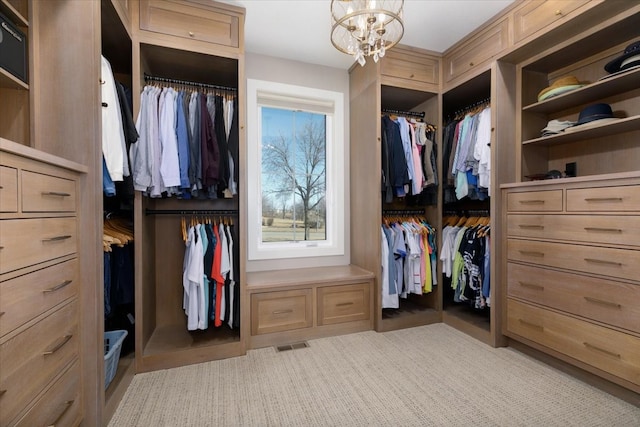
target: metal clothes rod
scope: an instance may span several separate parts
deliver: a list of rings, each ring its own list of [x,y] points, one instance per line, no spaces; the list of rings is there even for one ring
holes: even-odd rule
[[[145,209],[145,215],[238,215],[240,211],[236,210],[197,210],[192,209],[170,210],[161,210]]]
[[[410,117],[414,117],[424,119],[425,115],[425,112],[403,111],[391,109],[382,109],[382,113],[392,114]]]
[[[237,92],[237,88],[216,85],[204,83],[194,82],[183,80],[161,77],[144,74],[144,81],[152,81],[183,85],[214,89],[226,91]]]
[[[425,214],[424,210],[383,210],[383,216],[385,215],[404,216],[402,215],[410,216],[421,215],[425,215]]]

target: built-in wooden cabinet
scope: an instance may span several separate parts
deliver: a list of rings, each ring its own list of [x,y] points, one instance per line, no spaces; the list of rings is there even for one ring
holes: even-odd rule
[[[350,211],[352,220],[351,225],[351,263],[375,273],[375,285],[371,296],[374,302],[373,316],[376,331],[385,331],[437,322],[441,321],[441,286],[434,286],[433,292],[401,299],[399,309],[383,309],[382,304],[381,250],[383,214],[392,210],[402,214],[403,210],[411,210],[415,215],[423,217],[436,228],[441,219],[437,204],[424,204],[412,205],[397,197],[390,203],[383,203],[381,190],[382,174],[381,114],[385,111],[394,111],[399,115],[413,112],[424,113],[424,122],[434,124],[439,122],[439,87],[434,81],[440,74],[436,72],[441,60],[440,55],[418,49],[395,46],[377,64],[369,60],[363,68],[356,63],[350,70],[350,151],[351,162],[349,166],[351,189]],[[422,73],[416,72],[418,67],[422,69]]]
[[[605,177],[573,178],[506,185],[502,188],[507,231],[505,271],[506,277],[505,334],[511,338],[525,343],[636,392],[640,391],[640,324],[637,303],[640,299],[640,269],[637,261],[640,256],[640,220],[637,207],[640,196],[640,175],[637,171],[620,174],[610,174]],[[551,205],[550,200],[560,202]]]
[[[575,10],[586,5],[589,1],[579,0],[545,0],[522,3],[520,7],[516,8],[513,13],[513,31],[514,43],[517,44],[540,31],[542,31],[555,22],[562,19]]]
[[[250,348],[289,344],[321,337],[369,330],[373,328],[373,318],[371,314],[373,305],[372,293],[374,274],[354,265],[320,267],[247,273],[247,294],[251,301],[250,320]]]
[[[457,45],[451,50],[446,52],[443,58],[444,87],[450,86],[455,80],[464,81],[472,77],[489,69],[492,61],[502,52],[510,46],[509,20],[508,16],[505,16],[483,29],[473,37]]]
[[[80,310],[81,283],[78,256],[79,247],[78,194],[80,175],[87,170],[82,166],[54,156],[45,154],[19,144],[0,138],[0,200],[9,202],[0,215],[0,425],[31,425],[32,420],[40,420],[47,425],[54,424],[63,417],[68,425],[77,424],[82,418],[82,391],[78,366],[81,355]],[[64,394],[52,395],[57,388],[64,388]],[[58,403],[42,405],[49,398]]]

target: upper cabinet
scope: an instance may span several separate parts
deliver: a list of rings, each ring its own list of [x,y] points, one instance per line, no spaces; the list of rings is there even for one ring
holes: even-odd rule
[[[455,84],[455,81],[465,81],[474,76],[488,70],[493,59],[509,47],[509,16],[504,16],[479,32],[473,37],[460,44],[456,45],[452,50],[446,52],[443,59],[444,81],[446,87]]]
[[[640,24],[640,5],[632,3],[630,8],[604,24],[587,29],[581,36],[550,48],[546,51],[518,65],[519,83],[517,108],[519,121],[517,138],[521,156],[516,176],[525,181],[552,170],[565,171],[569,163],[576,163],[576,176],[586,176],[636,171],[640,160],[640,148],[637,143],[640,133],[640,69],[632,69],[627,72],[611,75],[603,67],[615,58],[621,57],[628,46],[640,40],[637,29]],[[552,120],[576,122],[596,104],[608,104],[611,108],[614,120],[595,120],[552,134],[542,136],[542,131]],[[539,100],[539,93],[563,78],[575,78],[582,86],[546,99]]]
[[[207,45],[211,44],[219,47],[227,47],[233,50],[241,50],[243,45],[243,33],[244,15],[236,8],[220,3],[202,0],[180,1],[176,0],[140,0],[139,17],[140,31],[154,33],[165,41],[173,40],[164,36],[172,37],[178,48],[184,48],[190,44],[189,40],[195,42],[193,47],[202,46],[207,50],[215,48]]]
[[[380,70],[384,83],[395,86],[420,90],[425,90],[425,86],[429,87],[429,90],[437,91],[439,82],[439,65],[440,63],[439,54],[429,55],[426,51],[406,46],[399,45],[387,52],[385,59],[381,61]]]
[[[514,43],[518,43],[546,28],[555,22],[564,18],[570,13],[589,2],[582,0],[544,0],[524,3],[513,12],[514,38]]]

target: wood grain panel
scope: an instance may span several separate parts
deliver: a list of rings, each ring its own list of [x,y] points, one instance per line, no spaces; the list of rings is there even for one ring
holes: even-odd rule
[[[515,192],[507,194],[507,208],[508,212],[534,212],[538,211],[543,212],[562,211],[563,207],[563,203],[562,190],[550,190],[546,191]]]
[[[0,212],[17,212],[18,208],[18,173],[15,168],[0,166]]]
[[[22,212],[72,212],[76,210],[76,185],[75,181],[23,170],[21,172]]]
[[[514,18],[514,42],[518,43],[524,39],[542,30],[556,21],[564,18],[565,16],[585,3],[584,0],[546,0],[544,1],[524,2],[522,6],[515,10],[513,14]]]
[[[575,189],[567,189],[567,211],[585,211],[620,212],[625,211],[636,212],[640,212],[640,185],[595,188]]]
[[[369,319],[370,315],[370,283],[362,283],[349,285],[321,287],[317,288],[318,312],[318,326],[327,325]]]
[[[313,312],[312,289],[295,289],[297,290],[275,292],[257,293],[251,295],[251,327],[252,335],[256,335],[310,327],[313,325]]]
[[[79,282],[78,259],[73,259],[62,263],[5,281],[0,284],[0,312],[4,313],[0,318],[0,337],[20,326],[78,293]]]
[[[0,425],[6,425],[17,416],[25,403],[31,401],[63,368],[78,356],[79,340],[77,322],[78,313],[76,300],[72,302],[18,335],[0,344],[0,390],[6,390],[0,401]]]
[[[640,386],[640,338],[583,321],[572,317],[535,307],[509,299],[508,304],[508,311],[507,328],[509,332],[526,338],[631,382]]]
[[[507,270],[508,295],[564,311],[601,322],[640,333],[640,306],[635,302],[640,301],[640,285],[636,285],[585,276],[513,263],[508,263]]]

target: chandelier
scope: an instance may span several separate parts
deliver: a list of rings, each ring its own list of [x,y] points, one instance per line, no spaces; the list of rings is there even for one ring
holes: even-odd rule
[[[402,11],[404,0],[331,0],[331,6],[332,22],[331,39],[333,46],[342,52],[353,56],[355,60],[363,67],[366,62],[365,56],[372,56],[375,62],[384,56],[386,51],[398,43],[404,34],[404,27],[402,19]]]

